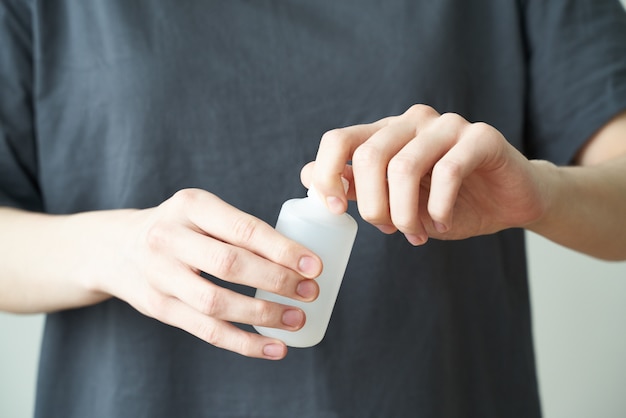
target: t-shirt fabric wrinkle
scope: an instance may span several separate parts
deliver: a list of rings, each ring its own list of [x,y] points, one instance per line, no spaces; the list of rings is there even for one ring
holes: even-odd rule
[[[204,188],[235,206],[274,225],[282,201],[305,194],[299,182],[300,167],[314,158],[322,134],[329,129],[372,121],[402,112],[417,102],[495,126],[516,147],[529,156],[567,165],[590,134],[626,107],[626,21],[617,1],[410,1],[406,0],[288,1],[167,1],[85,0],[33,1],[5,0],[0,5],[0,204],[56,214],[157,205],[181,188]],[[348,208],[361,225],[326,338],[315,348],[291,350],[279,363],[252,359],[215,348],[184,332],[144,316],[116,298],[94,306],[48,314],[43,338],[37,392],[36,417],[415,417],[540,417],[540,406],[535,373],[523,231],[516,229],[456,242],[432,241],[415,249],[399,234],[387,236],[360,220],[354,204]],[[253,289],[232,288],[252,296]]]

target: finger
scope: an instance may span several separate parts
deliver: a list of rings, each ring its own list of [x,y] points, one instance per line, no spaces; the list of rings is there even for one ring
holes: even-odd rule
[[[377,131],[364,143],[355,150],[352,159],[352,164],[355,181],[357,199],[359,212],[364,220],[378,227],[385,232],[393,232],[395,228],[392,222],[390,214],[388,194],[387,170],[389,162],[395,154],[405,146],[415,135],[415,124],[406,122],[394,122]]]
[[[316,162],[312,180],[317,190],[324,198],[329,209],[334,213],[343,213],[347,208],[347,200],[343,188],[341,177],[345,170],[345,166],[351,159],[356,148],[364,142],[384,125],[386,121],[379,121],[375,123],[351,126],[326,132],[322,137],[316,158]]]
[[[388,168],[390,210],[392,222],[407,238],[414,245],[420,245],[426,242],[428,238],[428,234],[421,219],[419,211],[420,205],[420,192],[422,180],[432,169],[435,164],[453,145],[457,141],[459,130],[465,121],[460,116],[445,114],[431,121],[391,159]]]
[[[179,200],[190,223],[199,230],[222,241],[229,243],[236,247],[244,248],[262,257],[300,273],[303,277],[310,278],[316,277],[321,273],[322,263],[318,256],[308,249],[282,235],[269,225],[255,217],[233,207],[210,193],[197,190],[193,191],[187,190]]]
[[[310,186],[312,179],[314,169],[315,165],[315,161],[308,162],[301,170],[300,174],[300,178],[302,185],[308,189]]]
[[[223,280],[265,290],[291,298],[303,301],[310,301],[316,298],[319,292],[319,288],[316,282],[310,279],[305,279],[298,273],[293,270],[270,261],[242,248],[220,241],[182,227],[176,233],[177,239],[172,241],[171,245],[174,255],[186,265],[208,273]]]
[[[287,353],[287,347],[281,341],[245,331],[228,322],[211,317],[203,314],[175,298],[170,298],[164,308],[162,318],[156,318],[163,322],[186,331],[214,346],[241,354],[245,356],[275,360],[284,358]]]
[[[356,200],[356,191],[354,185],[354,180],[352,166],[348,164],[344,165],[344,170],[341,176],[347,180],[348,184],[348,189],[346,193],[347,200]],[[306,164],[302,169],[300,174],[301,182],[305,187],[309,188],[312,181],[313,174],[316,163],[317,162],[313,161]]]
[[[433,168],[430,194],[428,204],[428,212],[433,220],[435,229],[442,234],[451,228],[453,220],[453,211],[460,188],[465,178],[478,169],[492,161],[500,149],[499,132],[485,123],[474,123],[465,127],[461,133],[457,144],[448,151]]]
[[[305,314],[301,309],[250,297],[219,286],[186,269],[180,269],[185,270],[169,278],[160,290],[175,297],[179,300],[192,307],[197,311],[205,315],[230,322],[284,329],[291,331],[299,330],[305,323]]]

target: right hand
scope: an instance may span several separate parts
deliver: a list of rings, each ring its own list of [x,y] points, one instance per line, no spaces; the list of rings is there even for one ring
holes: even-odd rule
[[[186,189],[179,192],[157,207],[133,212],[128,230],[126,244],[116,249],[119,262],[106,269],[96,285],[100,290],[126,301],[143,314],[184,330],[211,344],[246,356],[270,359],[282,359],[286,354],[288,348],[281,341],[245,331],[235,326],[231,322],[277,328],[294,331],[301,328],[305,321],[304,312],[300,309],[249,297],[222,287],[199,276],[202,271],[225,281],[262,289],[301,301],[313,301],[319,293],[318,285],[313,279],[319,275],[322,267],[320,259],[311,251],[281,235],[266,223],[229,205],[211,193],[196,189]]]

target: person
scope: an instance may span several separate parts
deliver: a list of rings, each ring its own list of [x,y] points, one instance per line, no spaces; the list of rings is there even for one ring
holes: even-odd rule
[[[36,416],[91,417],[370,417],[540,417],[531,334],[523,230],[530,229],[571,248],[605,259],[626,259],[626,18],[617,0],[541,1],[349,1],[165,2],[4,0],[0,5],[0,255],[0,309],[17,312],[47,312],[38,377]],[[301,310],[252,298],[255,287],[303,301],[314,300],[320,288],[315,280],[324,266],[314,253],[271,228],[283,200],[303,195],[303,185],[315,184],[332,212],[351,211],[361,227],[325,340],[311,349],[289,349],[280,341],[254,333],[251,324],[297,331],[307,320]],[[341,175],[351,182],[347,195],[341,190]]]

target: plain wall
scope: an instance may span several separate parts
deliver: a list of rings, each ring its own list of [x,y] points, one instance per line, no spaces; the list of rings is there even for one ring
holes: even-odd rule
[[[34,408],[35,386],[40,343],[44,320],[44,315],[35,315],[21,316],[0,312],[0,417],[7,418],[25,418],[32,417]]]
[[[529,268],[535,344],[539,384],[545,418],[586,418],[590,417],[617,418],[626,417],[626,263],[609,263],[590,258],[559,246],[535,234],[528,233]]]

